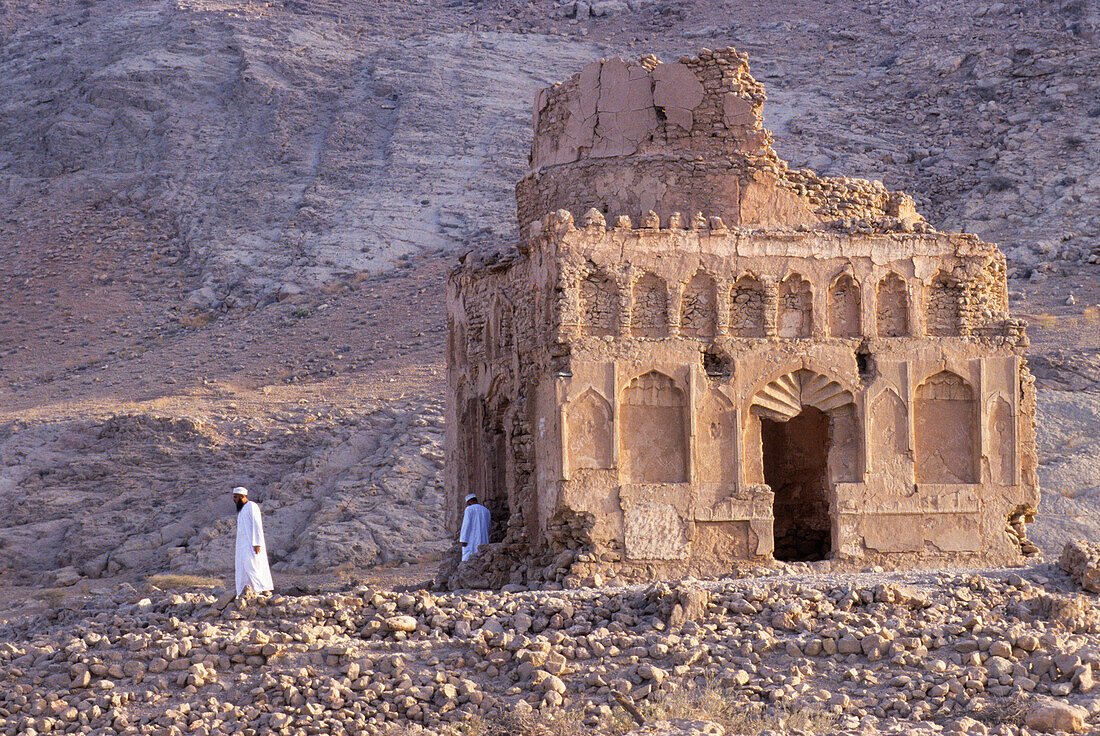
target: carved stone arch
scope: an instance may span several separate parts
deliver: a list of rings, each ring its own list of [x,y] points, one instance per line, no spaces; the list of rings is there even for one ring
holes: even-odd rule
[[[711,387],[705,393],[698,411],[696,432],[697,444],[697,480],[702,492],[710,497],[701,500],[703,505],[712,505],[724,491],[732,488],[736,482],[736,417],[734,404],[721,392]],[[707,485],[713,493],[707,494]]]
[[[813,324],[813,291],[810,282],[796,272],[791,272],[779,283],[777,297],[777,336],[787,338],[806,338],[812,336]]]
[[[869,422],[868,441],[870,452],[870,472],[893,478],[899,478],[911,485],[913,477],[913,466],[909,442],[909,414],[906,402],[893,388],[887,388],[879,393],[872,401],[868,413]]]
[[[646,272],[636,280],[633,286],[634,303],[631,318],[631,331],[634,336],[645,337],[665,337],[669,334],[668,321],[668,294],[667,283],[664,279],[652,272]]]
[[[807,406],[812,406],[824,412],[828,412],[847,404],[854,403],[853,393],[833,379],[809,369],[801,368],[775,378],[754,393],[750,409],[753,414],[777,421],[785,421],[797,415]]]
[[[988,457],[992,483],[1006,486],[1015,484],[1016,426],[1016,420],[1010,403],[1004,395],[997,394],[989,398],[986,405],[986,414],[988,423],[987,434],[989,438]]]
[[[754,422],[759,424],[760,475],[773,492],[773,533],[775,558],[786,560],[812,560],[827,557],[833,548],[833,512],[834,483],[858,480],[859,472],[857,421],[853,393],[832,379],[805,367],[773,378],[752,395],[750,410]]]
[[[581,331],[586,334],[603,336],[616,334],[618,328],[620,303],[618,286],[613,278],[593,265],[581,280],[579,286],[579,315]]]
[[[905,280],[892,271],[882,277],[878,284],[876,294],[876,322],[878,337],[900,337],[909,335],[910,331],[909,318],[909,302],[908,291]]]
[[[718,304],[716,280],[701,267],[685,285],[681,300],[680,326],[681,334],[688,337],[707,338],[717,334],[717,310]]]
[[[612,406],[596,389],[588,388],[578,397],[569,403],[566,413],[568,440],[568,465],[571,472],[582,469],[607,469],[613,466],[612,443],[613,439]]]
[[[679,483],[687,481],[688,466],[687,451],[687,407],[685,393],[672,378],[658,371],[650,371],[634,379],[622,392],[619,427],[620,445],[620,458],[627,483]]]
[[[731,286],[730,297],[729,330],[732,337],[765,337],[765,291],[763,281],[752,272],[743,272]]]
[[[860,317],[861,304],[859,284],[849,272],[845,271],[838,275],[829,287],[827,295],[828,325],[830,337],[855,337],[861,335]]]
[[[956,279],[946,271],[940,269],[926,288],[925,309],[925,320],[927,333],[932,336],[959,336],[961,329],[961,314],[960,303],[961,289]]]
[[[950,484],[978,482],[978,407],[973,388],[958,374],[945,370],[928,377],[916,389],[914,404],[914,422],[915,472],[917,483]]]

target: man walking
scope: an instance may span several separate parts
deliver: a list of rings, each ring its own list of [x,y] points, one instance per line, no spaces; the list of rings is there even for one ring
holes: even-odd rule
[[[233,499],[238,511],[235,559],[235,571],[236,593],[240,597],[245,587],[251,587],[253,592],[258,593],[274,590],[268,562],[260,510],[256,503],[249,501],[247,488],[235,487],[232,491]]]
[[[478,503],[476,495],[471,493],[465,497],[466,502],[459,540],[463,544],[462,555],[462,561],[466,561],[477,552],[479,546],[489,542],[490,512],[486,507]]]

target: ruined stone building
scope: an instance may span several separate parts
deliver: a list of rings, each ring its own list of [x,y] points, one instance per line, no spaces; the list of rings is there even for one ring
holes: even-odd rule
[[[1022,526],[1037,505],[1034,389],[1023,356],[1027,341],[1021,321],[1009,317],[1004,256],[972,235],[938,233],[921,220],[909,198],[875,183],[792,170],[775,155],[763,123],[764,88],[749,75],[746,58],[729,48],[674,62],[603,60],[537,95],[530,171],[516,187],[520,238],[515,252],[490,256],[469,254],[448,284],[447,519],[457,529],[465,494],[475,492],[494,513],[493,540],[548,553],[579,545],[605,560],[648,565],[651,570],[710,574],[729,570],[740,561],[833,559],[898,566],[955,563],[1007,564],[1029,550]]]

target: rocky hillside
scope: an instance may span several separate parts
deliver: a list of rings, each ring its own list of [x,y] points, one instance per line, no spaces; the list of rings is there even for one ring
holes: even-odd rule
[[[1100,470],[1091,438],[1099,345],[1100,137],[1100,22],[1094,1],[922,3],[884,0],[841,8],[792,0],[757,6],[718,0],[454,1],[51,0],[0,6],[0,244],[0,291],[6,308],[0,321],[0,581],[49,583],[84,576],[227,571],[230,516],[224,492],[237,483],[252,484],[268,510],[278,571],[288,574],[430,558],[448,547],[438,507],[444,275],[455,255],[513,237],[513,185],[526,168],[532,93],[598,57],[652,53],[670,60],[708,45],[744,49],[770,97],[764,111],[781,156],[824,173],[864,176],[910,192],[933,226],[974,231],[1005,246],[1011,265],[1013,308],[1029,317],[1040,386],[1045,502],[1034,536],[1052,553],[1068,533],[1095,535]]]

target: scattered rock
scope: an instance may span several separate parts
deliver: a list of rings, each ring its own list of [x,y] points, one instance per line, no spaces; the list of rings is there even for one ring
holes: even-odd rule
[[[1081,733],[1087,729],[1086,720],[1089,714],[1087,710],[1081,707],[1062,702],[1050,700],[1038,701],[1028,712],[1025,721],[1027,726],[1045,732]]]

